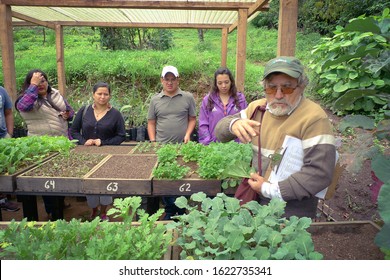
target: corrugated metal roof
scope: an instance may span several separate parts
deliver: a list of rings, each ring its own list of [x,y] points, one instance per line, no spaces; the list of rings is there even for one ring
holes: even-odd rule
[[[245,5],[246,8],[251,7],[261,2],[263,7],[269,0],[261,0],[257,1],[251,0],[178,0],[153,1],[85,1],[81,0],[73,1],[59,1],[57,5],[55,1],[50,1],[40,0],[36,1],[12,0],[0,0],[0,3],[10,4],[13,14],[13,22],[19,22],[22,15],[26,21],[30,18],[36,22],[57,23],[64,25],[102,25],[110,23],[119,24],[150,24],[154,26],[171,24],[180,25],[187,27],[191,25],[224,25],[228,26],[235,23],[238,19],[238,9],[239,5]],[[156,4],[155,6],[146,8],[132,8],[143,3]],[[114,7],[119,2],[123,3],[124,8]],[[44,3],[49,4],[45,6],[35,6]],[[105,2],[104,6],[100,5],[99,2]],[[73,6],[67,8],[66,3]],[[91,6],[91,2],[95,4],[97,6]]]

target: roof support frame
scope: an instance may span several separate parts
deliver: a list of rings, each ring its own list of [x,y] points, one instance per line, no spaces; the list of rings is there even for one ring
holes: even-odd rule
[[[62,93],[66,95],[64,54],[63,41],[63,26],[85,26],[151,28],[184,28],[221,29],[221,66],[227,66],[228,34],[237,29],[236,56],[236,82],[238,90],[243,91],[244,87],[246,52],[246,42],[247,22],[249,17],[258,11],[268,10],[268,0],[257,0],[256,3],[250,2],[219,2],[181,1],[117,0],[113,1],[105,0],[71,0],[67,1],[63,0],[52,1],[44,0],[0,0],[0,35],[2,51],[4,78],[5,87],[14,100],[16,96],[16,85],[12,22],[12,17],[25,21],[25,25],[39,25],[54,29],[56,33],[56,52],[58,76],[58,87]],[[90,22],[43,21],[12,11],[10,6],[25,6],[66,7],[111,8],[117,8],[156,9],[187,10],[202,10],[237,11],[239,20],[232,24],[196,24],[160,23]],[[279,25],[277,55],[294,55],[297,25],[298,0],[280,0]],[[23,23],[17,22],[15,26],[23,25]]]
[[[2,61],[4,81],[4,86],[13,101],[15,101],[16,97],[16,75],[15,70],[14,47],[13,41],[12,20],[12,16],[11,7],[6,5],[0,4],[0,41],[2,52]]]

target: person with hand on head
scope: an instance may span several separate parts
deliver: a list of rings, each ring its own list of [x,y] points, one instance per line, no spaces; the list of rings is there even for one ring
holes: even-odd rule
[[[0,138],[11,138],[13,135],[14,123],[14,119],[12,109],[12,103],[10,98],[8,94],[4,88],[0,86]],[[14,212],[20,210],[19,206],[15,203],[8,200],[6,195],[0,192],[0,208],[4,210]]]
[[[120,145],[125,139],[125,125],[123,117],[119,111],[111,106],[109,102],[111,98],[111,89],[108,83],[102,82],[97,82],[93,88],[93,104],[89,106],[83,106],[77,113],[71,127],[71,136],[78,141],[78,145],[92,146],[115,145]],[[90,195],[86,196],[89,207],[92,208],[92,213],[90,218],[93,219],[100,214],[101,220],[108,220],[107,214],[107,208],[113,201],[111,196],[105,196]],[[100,212],[98,208],[100,204]]]
[[[161,77],[162,91],[151,98],[148,114],[148,133],[150,141],[155,141],[163,143],[188,143],[196,124],[196,105],[195,100],[192,94],[184,91],[179,88],[180,77],[177,68],[173,66],[165,66],[162,71]],[[175,197],[163,197],[162,199],[165,205],[165,219],[168,220],[173,216],[177,214],[183,214],[185,209],[178,208],[174,203]]]
[[[217,123],[224,117],[226,116],[235,114],[246,108],[248,104],[243,93],[237,91],[234,78],[230,70],[225,67],[219,67],[214,74],[214,78],[212,90],[203,98],[199,114],[199,127],[198,132],[199,138],[199,142],[205,145],[207,145],[212,142],[217,142],[214,131]]]
[[[223,142],[237,137],[244,143],[251,142],[254,150],[252,164],[257,170],[258,162],[258,153],[261,153],[261,169],[252,174],[248,181],[250,187],[260,195],[260,204],[267,204],[271,198],[277,198],[286,202],[285,216],[309,217],[314,218],[316,214],[318,199],[315,195],[329,186],[332,180],[335,165],[336,155],[335,139],[332,126],[324,110],[318,105],[304,96],[304,91],[308,81],[304,68],[300,61],[294,57],[281,56],[271,60],[266,64],[263,77],[263,85],[265,92],[265,98],[257,100],[249,104],[244,114],[238,114],[226,117],[219,122],[216,127],[216,137]],[[303,164],[300,170],[292,174],[285,179],[278,182],[269,183],[270,163],[270,157],[282,148],[286,135],[299,139],[302,143],[303,151]]]
[[[51,87],[46,73],[39,69],[33,69],[27,73],[20,94],[15,103],[15,106],[26,123],[28,131],[28,136],[41,136],[45,135],[56,136],[63,136],[68,137],[68,122],[71,121],[74,115],[74,111],[67,101],[57,89]],[[62,207],[70,207],[64,204],[65,196],[42,196],[49,219],[54,218],[62,218]],[[58,201],[59,208],[55,206]],[[52,213],[56,210],[56,214]]]

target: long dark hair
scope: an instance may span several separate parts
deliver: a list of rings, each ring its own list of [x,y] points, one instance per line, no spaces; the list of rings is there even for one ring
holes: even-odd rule
[[[46,100],[38,94],[37,104],[39,109],[44,103],[49,103],[51,107],[53,107],[55,110],[60,112],[61,110],[59,107],[54,104],[51,98],[51,95],[52,89],[46,73],[39,69],[33,69],[28,72],[23,83],[21,90],[19,94],[20,94],[15,103],[15,105],[24,94],[25,92],[29,87],[31,83],[31,79],[34,73],[38,72],[42,74],[42,75],[48,83],[47,94]],[[17,108],[16,105],[15,108]]]
[[[212,90],[208,99],[207,105],[207,109],[210,111],[214,108],[214,103],[211,97],[211,95],[217,95],[219,91],[218,89],[217,82],[217,76],[220,75],[225,74],[229,76],[229,79],[231,83],[230,91],[229,95],[233,97],[234,99],[234,104],[235,104],[237,108],[241,109],[237,93],[237,88],[235,82],[235,80],[231,72],[228,68],[224,67],[220,67],[215,71],[214,76],[214,80],[212,88]]]

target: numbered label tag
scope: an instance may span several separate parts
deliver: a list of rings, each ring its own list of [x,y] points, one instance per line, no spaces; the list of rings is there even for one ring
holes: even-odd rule
[[[179,187],[179,191],[182,192],[191,192],[191,184],[189,183],[185,183],[183,184]]]
[[[117,192],[119,187],[118,188],[118,183],[116,182],[110,182],[107,186],[107,191],[113,192]]]
[[[55,180],[49,180],[45,182],[44,187],[46,189],[53,189],[54,191],[55,187]]]

